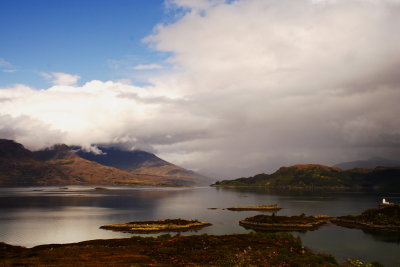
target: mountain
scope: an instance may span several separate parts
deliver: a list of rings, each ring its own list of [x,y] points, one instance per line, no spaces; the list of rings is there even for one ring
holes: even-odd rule
[[[159,183],[156,179],[150,179],[150,177],[143,177],[139,175],[127,172],[86,160],[78,156],[65,145],[57,145],[48,149],[36,152],[32,152],[28,150],[21,145],[11,140],[0,139],[0,186],[21,186],[44,185],[83,185],[87,184],[100,185],[122,184],[127,185],[155,185]]]
[[[65,176],[65,181],[62,183],[69,184],[78,184],[109,185],[113,184],[132,185],[150,185],[163,184],[157,177],[149,177],[151,176],[144,177],[138,174],[127,172],[111,167],[102,165],[96,162],[84,159],[78,155],[66,145],[54,145],[56,146],[39,151],[34,152],[36,158],[52,166],[56,166]]]
[[[288,167],[282,167],[272,174],[259,174],[252,177],[220,181],[215,183],[216,186],[239,187],[249,187],[253,186],[257,187],[261,186],[275,188],[327,188],[350,189],[373,190],[400,190],[400,168],[392,167],[378,167],[374,169],[357,169],[343,170],[335,167],[313,164],[306,164],[304,165],[296,165]]]
[[[47,179],[51,177],[56,180],[60,179],[63,175],[58,169],[44,162],[38,160],[32,152],[24,148],[22,145],[10,140],[0,139],[0,186],[18,186],[29,185],[44,184]]]
[[[85,159],[99,163],[103,165],[109,166],[140,175],[144,176],[157,176],[162,182],[170,184],[186,185],[205,184],[210,184],[210,178],[204,176],[178,166],[161,159],[152,153],[138,150],[126,151],[113,147],[98,146],[98,148],[103,153],[97,154],[91,152],[87,152],[79,148],[75,147],[77,155]]]
[[[0,186],[20,186],[43,185],[187,185],[206,184],[210,182],[209,178],[200,175],[167,162],[159,158],[153,154],[142,151],[122,151],[115,148],[103,148],[103,154],[98,155],[71,148],[65,145],[58,145],[39,151],[33,152],[23,147],[23,145],[10,140],[0,139]]]
[[[378,167],[378,166],[393,167],[399,167],[400,165],[400,161],[396,160],[387,159],[379,157],[376,157],[365,160],[361,160],[348,162],[337,163],[339,164],[334,165],[334,167],[340,168],[344,170],[346,170],[354,168],[368,168],[372,169]]]

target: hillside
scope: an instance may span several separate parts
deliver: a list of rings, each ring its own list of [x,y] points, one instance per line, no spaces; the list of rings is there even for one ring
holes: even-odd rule
[[[152,153],[138,150],[126,151],[113,147],[108,147],[100,146],[98,147],[102,152],[102,154],[95,154],[90,152],[86,152],[76,147],[77,151],[76,154],[85,159],[96,162],[100,164],[116,168],[143,176],[143,177],[150,176],[155,176],[164,183],[168,183],[182,185],[207,184],[211,182],[209,178],[196,173],[173,164],[161,159]]]
[[[21,145],[11,140],[0,139],[0,186],[21,186],[44,185],[84,185],[88,184],[99,185],[123,184],[130,185],[155,185],[160,182],[154,177],[146,177],[144,178],[139,175],[126,172],[110,167],[100,165],[100,164],[83,159],[78,156],[65,145],[58,145],[42,151],[32,152],[28,150]]]
[[[333,166],[344,170],[346,170],[356,168],[366,168],[373,169],[380,166],[391,167],[400,167],[400,161],[396,160],[393,160],[379,157],[376,157],[365,160],[360,160],[356,161],[346,162],[339,163]]]
[[[143,177],[140,175],[124,171],[111,167],[102,165],[98,163],[81,158],[66,145],[56,145],[52,147],[44,150],[34,152],[34,155],[40,160],[45,162],[50,165],[55,167],[61,171],[65,176],[66,181],[62,181],[68,184],[91,184],[98,185],[105,184],[142,185],[151,185],[162,184],[162,181],[156,177]],[[53,181],[49,181],[50,184]]]
[[[46,184],[47,179],[52,179],[56,181],[64,179],[65,175],[56,167],[36,159],[35,155],[30,151],[24,148],[22,145],[10,140],[0,139],[0,186],[24,186]]]
[[[11,140],[0,139],[0,186],[19,186],[42,185],[103,185],[187,185],[204,184],[209,183],[209,179],[193,172],[167,162],[159,158],[153,154],[142,151],[123,151],[113,148],[104,148],[104,153],[100,155],[84,152],[80,150],[72,149],[65,145],[58,145],[39,151],[34,152],[30,151],[19,144]]]
[[[308,164],[304,165],[296,165],[288,167],[282,167],[272,174],[259,174],[252,177],[244,178],[240,178],[232,180],[226,180],[215,183],[216,186],[227,186],[231,187],[240,186],[257,186],[285,188],[326,188],[349,189],[374,190],[387,190],[385,189],[395,190],[400,189],[400,168],[381,167],[373,169],[353,169],[344,171],[338,168],[314,164]]]

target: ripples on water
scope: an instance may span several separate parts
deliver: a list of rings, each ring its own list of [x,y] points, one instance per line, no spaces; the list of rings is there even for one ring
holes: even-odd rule
[[[235,212],[224,209],[231,206],[277,204],[283,208],[278,215],[297,215],[304,213],[308,215],[325,214],[332,216],[359,214],[366,209],[376,207],[383,197],[399,202],[400,194],[364,193],[295,192],[275,192],[259,190],[239,190],[204,187],[205,188],[182,188],[110,187],[106,190],[80,186],[72,186],[67,188],[45,187],[0,188],[0,241],[13,244],[31,247],[39,244],[75,242],[92,239],[128,237],[132,235],[98,229],[101,225],[139,220],[154,220],[164,218],[198,219],[214,224],[197,232],[191,232],[185,234],[220,234],[245,233],[249,231],[238,225],[238,220],[261,213],[254,211]],[[294,234],[300,236],[304,244],[316,251],[333,254],[340,262],[350,257],[362,259],[369,262],[378,261],[389,266],[400,266],[400,234],[373,234],[354,229],[348,229],[333,225],[329,225],[314,231]]]

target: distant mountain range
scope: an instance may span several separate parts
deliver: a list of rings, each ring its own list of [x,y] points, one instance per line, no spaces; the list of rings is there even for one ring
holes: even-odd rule
[[[352,162],[345,162],[334,165],[334,167],[336,167],[341,169],[346,170],[354,168],[367,168],[372,169],[378,167],[399,167],[400,165],[400,161],[396,160],[394,160],[378,157],[374,157],[366,160],[350,161]]]
[[[282,167],[272,174],[259,174],[252,177],[229,180],[219,181],[214,184],[215,186],[232,187],[258,187],[281,188],[317,188],[369,190],[400,190],[400,167],[379,167],[372,169],[363,169],[359,168],[347,170],[343,170],[335,167],[313,164],[307,164],[303,165],[296,165],[288,167]]]
[[[23,145],[10,140],[0,139],[0,186],[21,186],[44,185],[187,185],[208,184],[211,179],[180,167],[165,161],[150,153],[142,151],[123,151],[116,148],[102,148],[103,154],[98,155],[86,152],[77,147],[71,148],[65,145],[58,145],[39,151],[33,152],[26,149]]]

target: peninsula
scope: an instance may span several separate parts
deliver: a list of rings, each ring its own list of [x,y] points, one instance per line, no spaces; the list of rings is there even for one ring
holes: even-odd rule
[[[336,225],[352,228],[356,228],[366,230],[378,231],[393,232],[400,232],[400,205],[396,204],[387,204],[377,208],[365,210],[361,215],[355,216],[350,215],[338,217],[331,220]]]

